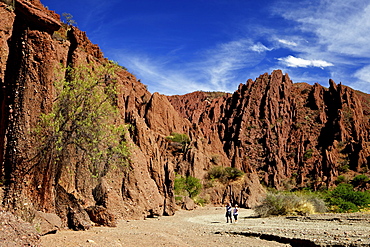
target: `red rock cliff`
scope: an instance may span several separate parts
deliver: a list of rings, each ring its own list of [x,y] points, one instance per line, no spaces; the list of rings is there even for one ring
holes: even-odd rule
[[[254,81],[248,80],[246,84],[241,84],[236,92],[232,96],[215,99],[211,102],[206,100],[206,93],[199,92],[180,96],[170,96],[169,99],[182,116],[187,117],[192,123],[198,127],[200,132],[209,139],[209,143],[220,145],[231,165],[246,171],[257,172],[261,181],[266,185],[280,189],[287,189],[299,187],[311,186],[315,189],[328,186],[332,186],[337,176],[351,170],[359,173],[367,172],[370,158],[369,127],[369,96],[342,85],[336,85],[331,79],[329,90],[317,84],[312,86],[304,83],[293,84],[288,75],[284,75],[281,71],[274,71],[271,75],[267,74],[262,75]],[[195,105],[200,111],[190,108]]]
[[[338,175],[346,169],[362,172],[367,171],[369,160],[369,103],[368,96],[331,81],[329,90],[319,85],[293,84],[289,77],[280,71],[262,75],[254,81],[250,80],[245,84],[241,84],[234,94],[196,92],[188,95],[168,97],[157,93],[152,94],[131,74],[123,69],[116,73],[119,90],[117,120],[131,125],[127,138],[131,152],[130,168],[125,172],[113,169],[100,179],[92,177],[87,167],[72,160],[58,175],[52,163],[36,162],[34,158],[41,141],[33,134],[41,114],[51,112],[55,95],[53,83],[56,79],[56,69],[60,66],[83,64],[103,64],[108,62],[97,45],[91,44],[84,32],[61,23],[57,14],[44,8],[39,1],[16,0],[14,5],[0,0],[0,85],[0,177],[4,183],[3,205],[29,221],[34,221],[42,213],[58,214],[64,225],[76,229],[87,229],[90,223],[88,213],[98,209],[112,218],[141,218],[156,215],[173,215],[175,211],[174,185],[175,173],[201,178],[206,186],[202,196],[217,204],[233,201],[242,206],[253,206],[264,192],[261,182],[268,186],[280,188],[311,186],[316,189],[322,186],[330,186]],[[216,165],[225,167],[230,166],[243,170],[246,174],[238,181],[212,186],[206,184],[207,170]],[[174,132],[188,135],[191,140],[189,148],[180,152],[165,138]]]
[[[56,71],[59,66],[94,63],[103,64],[108,62],[103,56],[98,46],[91,44],[85,33],[74,27],[68,27],[60,22],[58,15],[44,8],[39,1],[26,1],[18,0],[15,4],[0,2],[0,43],[1,49],[0,72],[1,95],[0,144],[0,177],[5,183],[5,195],[3,201],[4,206],[18,213],[27,220],[32,220],[37,211],[58,214],[65,225],[84,230],[90,223],[87,215],[84,209],[90,206],[100,205],[106,208],[118,218],[141,218],[153,215],[172,215],[175,210],[173,191],[174,169],[174,159],[171,155],[165,137],[173,131],[185,132],[189,130],[190,123],[176,112],[165,97],[158,94],[151,95],[142,84],[138,82],[134,76],[123,69],[117,73],[117,82],[121,85],[118,102],[120,113],[117,117],[123,121],[132,124],[134,130],[127,138],[132,151],[130,172],[124,173],[117,171],[112,171],[99,180],[93,178],[86,167],[71,163],[67,170],[62,171],[57,181],[55,167],[49,163],[37,162],[33,159],[38,150],[39,140],[32,134],[37,126],[40,114],[50,112],[55,97],[53,83],[56,78]]]
[[[108,62],[103,56],[98,46],[91,44],[85,33],[73,27],[61,23],[57,14],[44,8],[38,0],[31,1],[17,0],[14,5],[8,1],[0,2],[0,43],[1,47],[0,74],[1,93],[0,122],[0,175],[5,192],[1,199],[5,207],[15,212],[28,221],[34,221],[45,213],[57,215],[62,219],[62,225],[77,229],[87,229],[91,223],[87,212],[106,212],[107,218],[141,218],[156,215],[173,215],[175,211],[175,203],[173,189],[175,174],[190,175],[203,179],[210,167],[214,165],[213,157],[218,156],[219,165],[230,166],[230,161],[225,152],[217,130],[211,128],[206,131],[194,125],[173,108],[166,96],[156,93],[152,94],[131,74],[123,69],[117,72],[115,78],[120,86],[118,101],[119,113],[116,119],[132,126],[126,138],[131,150],[129,171],[110,170],[104,177],[97,179],[93,177],[86,166],[74,159],[72,153],[67,165],[59,172],[54,162],[47,162],[43,159],[35,160],[39,151],[40,141],[34,133],[42,113],[48,113],[52,110],[55,94],[54,82],[58,76],[56,72],[60,66],[75,66],[79,64],[104,64]],[[237,201],[240,205],[249,206],[254,204],[263,190],[255,173],[250,173],[238,184],[221,186],[207,192],[215,203],[223,203],[227,200]],[[190,149],[185,152],[178,152],[166,138],[174,132],[185,134],[191,137]],[[218,121],[216,115],[209,121]]]

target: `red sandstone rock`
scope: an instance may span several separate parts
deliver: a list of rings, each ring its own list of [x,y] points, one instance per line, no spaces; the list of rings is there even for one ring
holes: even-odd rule
[[[214,137],[220,141],[209,141],[215,150],[223,150],[229,162],[222,165],[230,165],[251,173],[259,175],[259,179],[269,186],[280,188],[304,187],[311,182],[316,190],[320,186],[331,186],[336,178],[347,164],[354,170],[358,172],[366,171],[369,158],[368,132],[369,128],[369,117],[367,117],[369,105],[366,100],[369,96],[355,91],[342,85],[336,85],[331,79],[329,90],[317,84],[313,86],[303,83],[293,84],[287,75],[283,75],[281,71],[275,71],[270,75],[266,74],[262,75],[254,81],[249,80],[245,85],[241,84],[236,92],[230,97],[206,102],[204,93],[194,93],[181,96],[172,96],[168,98],[182,116],[186,117],[210,140]],[[191,114],[197,106],[203,112],[198,118]],[[190,101],[192,107],[183,105]],[[319,182],[325,177],[325,183]]]
[[[289,189],[310,185],[315,189],[325,186],[331,186],[339,174],[343,173],[347,166],[355,172],[367,172],[370,154],[369,128],[370,104],[369,95],[361,93],[331,81],[329,90],[317,84],[312,86],[304,83],[293,84],[288,75],[277,70],[270,75],[266,73],[241,85],[233,94],[197,92],[181,96],[166,96],[156,93],[152,94],[131,74],[123,69],[117,73],[119,96],[117,100],[119,111],[115,121],[132,125],[126,138],[131,148],[131,162],[128,170],[111,170],[100,180],[92,178],[87,166],[79,165],[71,158],[69,169],[62,170],[58,181],[54,166],[34,161],[39,141],[31,132],[37,125],[40,114],[50,112],[55,97],[53,83],[56,77],[55,69],[59,66],[107,62],[99,48],[88,40],[85,33],[74,27],[66,28],[58,19],[58,15],[45,9],[38,0],[28,1],[18,0],[15,12],[8,11],[6,4],[0,2],[0,78],[1,88],[0,103],[0,162],[0,177],[8,180],[5,204],[9,210],[22,213],[34,210],[58,214],[65,226],[69,224],[74,229],[87,229],[90,223],[84,208],[103,207],[116,218],[137,219],[158,215],[171,215],[175,213],[174,187],[175,173],[197,177],[207,184],[207,172],[212,166],[234,167],[246,172],[242,179],[206,188],[201,195],[218,205],[231,201],[245,207],[253,207],[264,192],[261,182],[270,187]],[[191,141],[188,148],[181,152],[175,152],[167,138],[173,132],[189,135]],[[27,210],[21,205],[31,205]]]

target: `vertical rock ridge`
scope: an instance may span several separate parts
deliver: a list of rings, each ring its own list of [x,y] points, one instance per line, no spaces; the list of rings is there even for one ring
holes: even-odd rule
[[[244,84],[240,84],[237,91],[230,97],[223,100],[221,104],[212,103],[208,105],[201,118],[197,119],[188,119],[206,132],[210,129],[217,129],[222,146],[230,165],[246,171],[252,167],[252,173],[258,173],[260,181],[269,186],[277,188],[285,188],[300,187],[311,184],[315,190],[321,186],[332,186],[336,178],[343,170],[348,162],[351,169],[360,172],[367,169],[369,133],[369,120],[357,92],[341,84],[337,85],[333,80],[329,80],[329,90],[316,83],[312,86],[304,83],[293,84],[288,75],[276,70],[270,75],[266,73],[258,77],[255,81],[249,80]],[[182,108],[175,104],[189,100],[188,95],[184,95],[182,100],[171,101],[180,113]],[[214,113],[223,109],[219,122],[209,120]]]
[[[279,70],[264,74],[239,86],[233,94],[217,92],[196,92],[181,96],[166,96],[156,93],[152,94],[130,73],[123,69],[117,72],[118,93],[117,104],[119,109],[115,121],[129,125],[128,132],[125,136],[131,151],[131,160],[128,169],[112,169],[100,180],[93,178],[84,164],[74,164],[72,160],[69,168],[62,170],[58,179],[55,168],[34,160],[39,142],[32,132],[37,125],[40,115],[51,111],[55,95],[53,83],[57,76],[55,70],[58,66],[102,64],[107,62],[98,46],[91,43],[85,33],[74,27],[67,27],[60,22],[58,15],[45,9],[38,0],[29,1],[17,0],[14,12],[8,11],[6,3],[0,2],[0,44],[1,50],[0,65],[1,101],[0,138],[0,178],[6,180],[6,197],[3,204],[31,222],[36,210],[57,214],[62,218],[64,226],[85,228],[89,226],[84,208],[102,206],[109,216],[138,219],[158,215],[174,215],[176,208],[174,193],[175,174],[198,177],[206,186],[208,172],[213,166],[233,167],[246,172],[241,179],[205,188],[202,195],[216,205],[231,201],[247,208],[255,205],[264,193],[263,185],[280,189],[291,189],[309,186],[318,189],[333,185],[337,176],[349,169],[357,173],[368,172],[370,157],[369,127],[370,109],[370,96],[329,80],[330,88],[325,88],[317,84],[293,83],[288,75]],[[186,149],[179,149],[166,138],[173,132],[189,135],[191,141]]]

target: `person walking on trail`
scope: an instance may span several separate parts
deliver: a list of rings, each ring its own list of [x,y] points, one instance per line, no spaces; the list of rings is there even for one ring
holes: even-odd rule
[[[231,203],[228,203],[226,206],[226,218],[227,222],[225,223],[229,223],[229,219],[231,224],[232,222],[232,208]]]
[[[238,217],[239,211],[238,204],[235,204],[235,206],[233,210],[233,215],[235,223],[239,222],[238,221]]]

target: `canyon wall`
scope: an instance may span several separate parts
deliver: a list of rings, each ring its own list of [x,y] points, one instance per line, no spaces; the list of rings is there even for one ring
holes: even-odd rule
[[[315,189],[332,186],[337,176],[347,172],[368,173],[370,152],[369,141],[369,96],[330,81],[330,88],[302,83],[293,84],[288,75],[276,70],[270,75],[266,73],[241,85],[233,94],[197,92],[181,96],[166,96],[155,93],[151,94],[133,75],[123,68],[116,72],[116,81],[119,86],[117,105],[119,110],[115,121],[120,121],[130,126],[125,137],[131,152],[129,166],[125,169],[111,169],[103,177],[95,178],[83,162],[67,161],[62,170],[58,172],[53,162],[37,159],[41,143],[34,130],[38,127],[41,114],[51,112],[56,95],[54,84],[61,66],[100,65],[110,63],[103,55],[98,46],[91,43],[84,32],[61,22],[59,15],[47,9],[38,1],[17,0],[13,2],[0,1],[0,88],[0,176],[3,191],[2,205],[28,221],[34,221],[44,214],[58,215],[63,225],[75,229],[86,229],[91,224],[87,208],[99,208],[114,218],[140,219],[157,215],[174,215],[176,208],[174,188],[175,174],[200,178],[205,186],[201,195],[212,204],[219,205],[231,201],[247,208],[255,205],[264,193],[264,186],[285,189],[308,187]],[[208,171],[216,166],[232,167],[242,170],[246,175],[235,181],[211,184],[207,178]],[[172,133],[187,134],[191,140],[187,149],[179,151],[167,138]]]
[[[83,65],[103,65],[111,62],[105,59],[98,46],[91,43],[85,33],[74,27],[62,23],[56,13],[47,9],[38,1],[19,1],[14,2],[0,1],[1,20],[0,29],[1,58],[0,69],[1,97],[0,151],[2,188],[5,192],[2,196],[3,206],[29,221],[38,220],[40,213],[55,214],[62,219],[62,225],[78,230],[88,228],[91,223],[85,209],[97,206],[105,208],[115,218],[124,218],[139,219],[156,215],[174,215],[176,207],[173,189],[175,173],[204,179],[207,169],[212,166],[211,155],[220,155],[222,161],[221,165],[230,165],[217,136],[212,137],[217,144],[217,148],[208,145],[209,140],[173,107],[166,96],[156,93],[152,94],[147,91],[145,86],[123,68],[116,72],[116,80],[119,87],[117,104],[119,109],[116,121],[121,121],[130,126],[126,139],[131,152],[129,168],[125,169],[111,169],[104,177],[96,178],[90,173],[88,167],[78,162],[73,151],[60,172],[55,161],[48,160],[40,154],[41,141],[34,131],[39,127],[40,116],[51,112],[56,95],[54,83],[61,74],[61,68]],[[233,200],[240,200],[245,207],[253,205],[263,191],[257,177],[247,175],[242,185],[253,184],[254,189],[246,192],[241,196],[234,196]],[[172,133],[182,133],[191,137],[191,149],[184,153],[174,149],[173,144],[166,139]],[[213,192],[220,194],[210,202],[223,203],[231,197],[223,191],[231,188],[221,187]]]
[[[277,70],[270,75],[266,73],[254,80],[248,80],[246,84],[241,84],[236,92],[231,96],[208,101],[206,92],[197,92],[181,96],[170,96],[169,99],[180,114],[197,126],[202,134],[209,137],[212,143],[217,143],[222,146],[225,155],[230,161],[230,165],[245,171],[256,172],[261,182],[266,186],[281,189],[287,189],[309,187],[315,189],[325,188],[333,186],[338,175],[348,173],[367,173],[370,159],[369,126],[369,95],[359,92],[330,80],[330,88],[325,88],[318,84],[312,85],[304,83],[293,84],[288,75]]]

